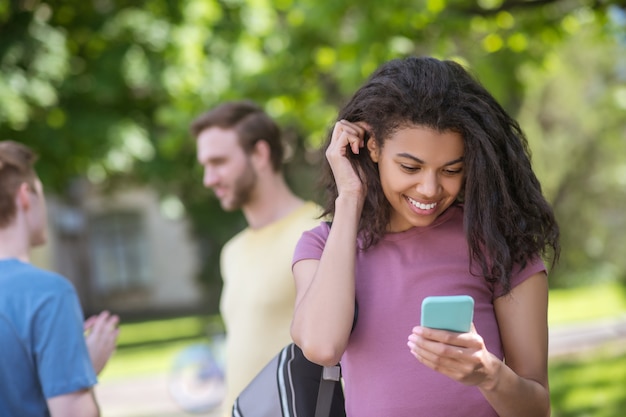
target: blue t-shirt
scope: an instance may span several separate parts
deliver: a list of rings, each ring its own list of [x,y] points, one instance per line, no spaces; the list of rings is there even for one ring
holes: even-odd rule
[[[40,269],[16,259],[0,260],[0,416],[39,417],[49,415],[46,399],[92,387],[97,381],[84,338],[83,327],[84,316],[75,290],[71,283],[60,275]]]

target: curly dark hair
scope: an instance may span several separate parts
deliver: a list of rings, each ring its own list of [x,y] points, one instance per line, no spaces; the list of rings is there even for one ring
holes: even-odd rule
[[[478,262],[483,275],[488,282],[499,282],[507,293],[510,289],[510,277],[514,265],[524,265],[539,254],[552,256],[552,265],[557,261],[560,250],[558,226],[551,207],[542,194],[540,183],[532,170],[527,140],[519,125],[481,84],[477,79],[456,62],[428,57],[410,57],[389,61],[378,68],[340,111],[337,119],[353,122],[364,121],[372,128],[366,140],[375,140],[379,148],[383,148],[386,139],[399,129],[419,125],[441,132],[453,131],[462,135],[465,146],[464,164],[465,173],[464,184],[460,194],[464,209],[464,228],[472,262]],[[349,152],[353,166],[360,168],[362,180],[367,187],[367,193],[359,224],[359,232],[363,239],[363,250],[374,245],[384,234],[390,219],[390,205],[383,194],[377,166],[370,158],[368,152],[353,154]],[[326,193],[325,215],[333,215],[338,191],[328,162],[324,159],[322,183]],[[331,130],[323,151],[329,146],[332,134]]]

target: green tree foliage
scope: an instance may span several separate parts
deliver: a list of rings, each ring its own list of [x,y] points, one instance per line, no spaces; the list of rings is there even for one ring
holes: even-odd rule
[[[546,56],[541,67],[525,68],[523,72],[527,87],[520,119],[534,151],[534,162],[546,193],[552,202],[561,225],[563,250],[561,264],[555,277],[556,283],[562,286],[570,286],[597,280],[625,280],[626,260],[622,254],[626,252],[626,242],[623,237],[626,226],[624,210],[626,206],[626,39],[623,22],[607,22],[608,29],[621,27],[619,32],[609,30],[610,36],[605,38],[600,27],[593,25],[580,25],[566,42]]]
[[[283,125],[291,156],[285,168],[290,182],[303,197],[315,198],[314,179],[320,156],[317,151],[332,124],[338,107],[382,61],[415,53],[455,59],[469,66],[512,113],[524,112],[530,125],[537,164],[549,167],[558,162],[558,174],[546,168],[541,171],[563,222],[566,252],[559,271],[590,270],[597,265],[614,265],[622,276],[626,267],[616,262],[620,252],[609,245],[608,234],[625,226],[618,207],[623,200],[624,154],[624,77],[614,58],[623,54],[624,23],[616,23],[624,11],[613,2],[598,0],[390,0],[386,1],[250,0],[13,0],[0,3],[0,136],[26,142],[44,156],[38,167],[46,186],[63,194],[72,178],[80,175],[112,188],[130,180],[157,186],[165,199],[180,198],[204,247],[206,266],[201,276],[218,287],[217,257],[222,243],[244,224],[240,214],[223,213],[201,184],[201,173],[195,162],[195,145],[187,130],[190,121],[199,113],[223,100],[246,97],[260,102]],[[575,108],[568,95],[575,89],[579,100],[593,95],[592,105]]]

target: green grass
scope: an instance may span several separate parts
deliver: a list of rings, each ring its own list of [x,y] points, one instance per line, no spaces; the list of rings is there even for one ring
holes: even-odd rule
[[[169,372],[176,355],[187,346],[196,343],[207,343],[209,335],[222,331],[222,325],[219,316],[188,316],[186,317],[131,323],[121,323],[117,349],[104,370],[100,376],[100,380],[106,380],[158,374]]]
[[[549,371],[552,407],[552,417],[622,417],[626,408],[626,357],[623,344],[620,349],[611,349],[610,345],[587,356],[583,357],[564,359],[551,362]]]
[[[153,375],[157,375],[170,372],[174,359],[179,352],[191,344],[196,343],[202,343],[206,342],[206,338],[197,338],[184,341],[178,341],[139,346],[139,347],[118,348],[99,377],[101,381],[139,377]]]
[[[626,286],[615,283],[609,283],[588,287],[584,287],[569,289],[556,289],[550,291],[549,306],[549,325],[554,325],[565,324],[584,321],[589,321],[622,315],[626,314]]]
[[[120,334],[118,340],[118,347],[127,347],[162,342],[192,338],[196,338],[202,336],[221,331],[223,327],[218,316],[188,316],[184,317],[129,323],[122,323],[120,326]]]
[[[552,405],[552,417],[622,417],[626,408],[626,356],[624,352],[624,341],[609,344],[597,350],[584,355],[550,360],[549,369],[550,388]],[[626,315],[626,287],[615,283],[586,287],[554,290],[550,291],[549,314],[549,322],[550,326],[579,322],[585,322]]]

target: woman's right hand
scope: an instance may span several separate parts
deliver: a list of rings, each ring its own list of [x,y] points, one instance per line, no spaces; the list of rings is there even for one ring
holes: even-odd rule
[[[344,195],[354,195],[361,199],[364,199],[366,187],[353,167],[348,157],[350,152],[354,154],[359,154],[361,150],[365,145],[364,137],[367,130],[369,130],[369,126],[363,122],[349,122],[345,120],[340,120],[335,124],[330,143],[325,154],[334,176],[339,196]]]

